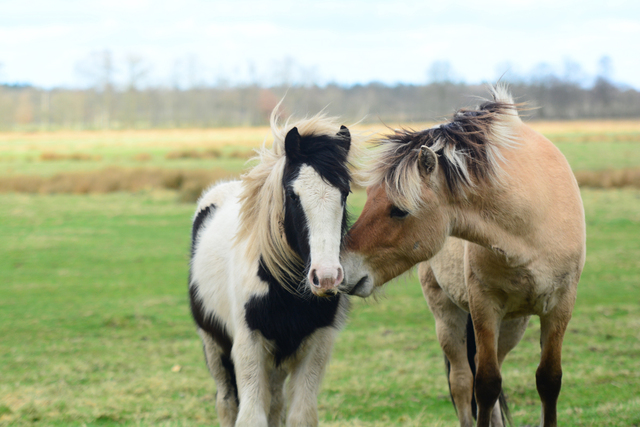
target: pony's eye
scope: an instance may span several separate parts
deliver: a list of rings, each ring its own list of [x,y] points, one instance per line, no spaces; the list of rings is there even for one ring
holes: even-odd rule
[[[297,201],[299,200],[299,196],[294,192],[293,191],[289,191],[289,195],[290,197],[293,201]]]
[[[397,218],[401,219],[406,217],[407,215],[408,217],[409,212],[403,210],[395,206],[392,206],[389,214],[391,218]]]

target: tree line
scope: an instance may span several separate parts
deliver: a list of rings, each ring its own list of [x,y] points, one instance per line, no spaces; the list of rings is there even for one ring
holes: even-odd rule
[[[270,112],[282,97],[285,112],[300,115],[325,110],[328,114],[340,116],[346,121],[379,122],[391,123],[432,121],[442,119],[458,108],[476,104],[479,97],[488,97],[486,85],[473,85],[440,79],[424,85],[388,85],[377,83],[347,86],[335,84],[319,85],[280,85],[268,87],[257,84],[196,86],[187,88],[173,87],[153,87],[139,88],[134,85],[117,88],[107,82],[84,89],[44,89],[27,85],[0,85],[0,130],[99,129],[174,128],[240,126],[257,126],[267,124]],[[616,84],[601,76],[589,87],[550,74],[545,78],[532,81],[511,81],[510,88],[517,102],[527,102],[525,114],[532,120],[559,120],[605,118],[640,118],[640,91]]]

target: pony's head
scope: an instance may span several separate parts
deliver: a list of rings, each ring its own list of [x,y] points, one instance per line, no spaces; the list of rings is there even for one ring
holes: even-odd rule
[[[350,191],[351,180],[348,159],[351,146],[351,135],[346,127],[337,125],[336,121],[321,114],[292,124],[278,126],[274,114],[271,121],[274,144],[272,149],[262,148],[259,154],[261,162],[244,177],[244,190],[241,196],[241,217],[242,225],[239,237],[248,237],[247,249],[252,257],[259,257],[263,267],[283,285],[297,292],[304,292],[309,288],[316,296],[327,296],[334,293],[344,277],[339,257],[347,227],[346,199]]]
[[[450,122],[422,131],[397,131],[381,140],[372,164],[367,173],[367,200],[362,213],[349,232],[343,260],[347,277],[340,290],[346,293],[367,297],[377,288],[420,262],[428,260],[439,251],[457,226],[456,207],[472,204],[472,200],[481,200],[487,188],[500,186],[502,182],[501,149],[515,145],[510,121],[518,120],[517,109],[508,93],[499,87],[494,90],[494,100],[483,104],[476,109],[458,111]]]

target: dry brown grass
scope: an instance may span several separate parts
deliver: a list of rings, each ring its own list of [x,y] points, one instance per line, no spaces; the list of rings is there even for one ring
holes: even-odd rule
[[[525,117],[527,124],[537,131],[544,134],[575,133],[619,133],[640,132],[640,120],[589,120],[567,121],[527,121]]]
[[[227,155],[228,158],[235,159],[243,159],[247,160],[257,155],[254,151],[248,151],[234,150]]]
[[[0,193],[8,193],[12,192],[50,194],[60,193],[77,194],[122,192],[134,192],[155,189],[166,189],[178,191],[180,199],[184,201],[195,201],[202,191],[213,183],[221,179],[234,177],[229,172],[221,170],[181,170],[138,168],[128,169],[116,167],[111,167],[100,171],[60,173],[50,177],[30,176],[26,175],[6,176],[0,176]]]
[[[122,192],[135,192],[144,190],[161,189],[174,190],[178,192],[180,200],[188,202],[195,201],[204,189],[220,179],[237,178],[232,173],[222,170],[177,170],[153,168],[129,168],[111,167],[97,171],[60,173],[50,177],[26,175],[0,176],[0,193],[12,193],[54,194],[56,193],[79,194]],[[627,187],[640,188],[640,168],[632,169],[593,171],[576,171],[575,175],[580,187],[603,188],[618,188]]]
[[[222,155],[222,151],[215,149],[211,149],[207,150],[181,150],[168,152],[164,157],[169,160],[182,159],[201,159],[220,158]]]
[[[152,158],[151,154],[142,152],[144,153],[139,153],[137,154],[133,157],[135,161],[142,162],[146,162],[151,160]]]
[[[640,168],[634,169],[609,170],[593,171],[576,171],[575,175],[578,182],[581,187],[601,188],[618,188],[627,187],[640,188]]]
[[[590,143],[613,142],[613,143],[626,142],[640,143],[640,133],[612,133],[608,134],[604,133],[590,133],[582,134],[575,135],[553,135],[553,143],[563,143],[567,142],[582,143]]]
[[[101,156],[97,155],[93,155],[85,153],[73,153],[67,154],[51,152],[44,152],[38,157],[42,161],[69,161],[67,160],[76,161],[94,161],[101,160]]]

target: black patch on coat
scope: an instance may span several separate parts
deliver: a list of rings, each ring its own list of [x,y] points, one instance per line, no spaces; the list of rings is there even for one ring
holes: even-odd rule
[[[253,296],[245,305],[245,318],[250,329],[259,331],[268,340],[272,340],[275,344],[275,358],[277,367],[287,358],[293,355],[305,339],[318,329],[334,325],[338,307],[343,296],[339,295],[327,298],[322,298],[311,295],[303,297],[287,290],[268,272],[260,261],[258,275],[262,281],[268,283],[269,289],[268,293],[262,296]],[[303,283],[296,287],[302,292]]]
[[[236,404],[239,405],[239,400],[238,393],[237,384],[234,365],[231,359],[230,355],[221,355],[221,363],[227,374],[226,377],[227,386],[230,393],[224,396],[224,399],[227,400],[232,398],[235,399]]]
[[[191,258],[193,258],[195,251],[196,240],[204,222],[207,218],[215,212],[216,208],[216,204],[211,204],[199,212],[197,214],[193,222],[192,228],[191,239]]]
[[[189,292],[191,312],[195,322],[202,330],[209,334],[212,338],[222,349],[225,355],[230,355],[232,344],[231,339],[225,328],[224,323],[218,319],[215,315],[206,313],[202,301],[197,295],[198,284],[192,280],[192,276],[190,271],[189,278]],[[202,228],[206,219],[210,217],[216,211],[216,204],[212,204],[198,212],[193,222],[191,237],[191,259],[194,256],[197,242],[198,235]]]
[[[197,295],[197,283],[191,282],[189,289],[190,302],[191,312],[195,322],[202,330],[209,334],[212,338],[222,349],[225,355],[231,355],[232,342],[231,338],[226,331],[224,324],[215,315],[206,313],[201,299]]]

